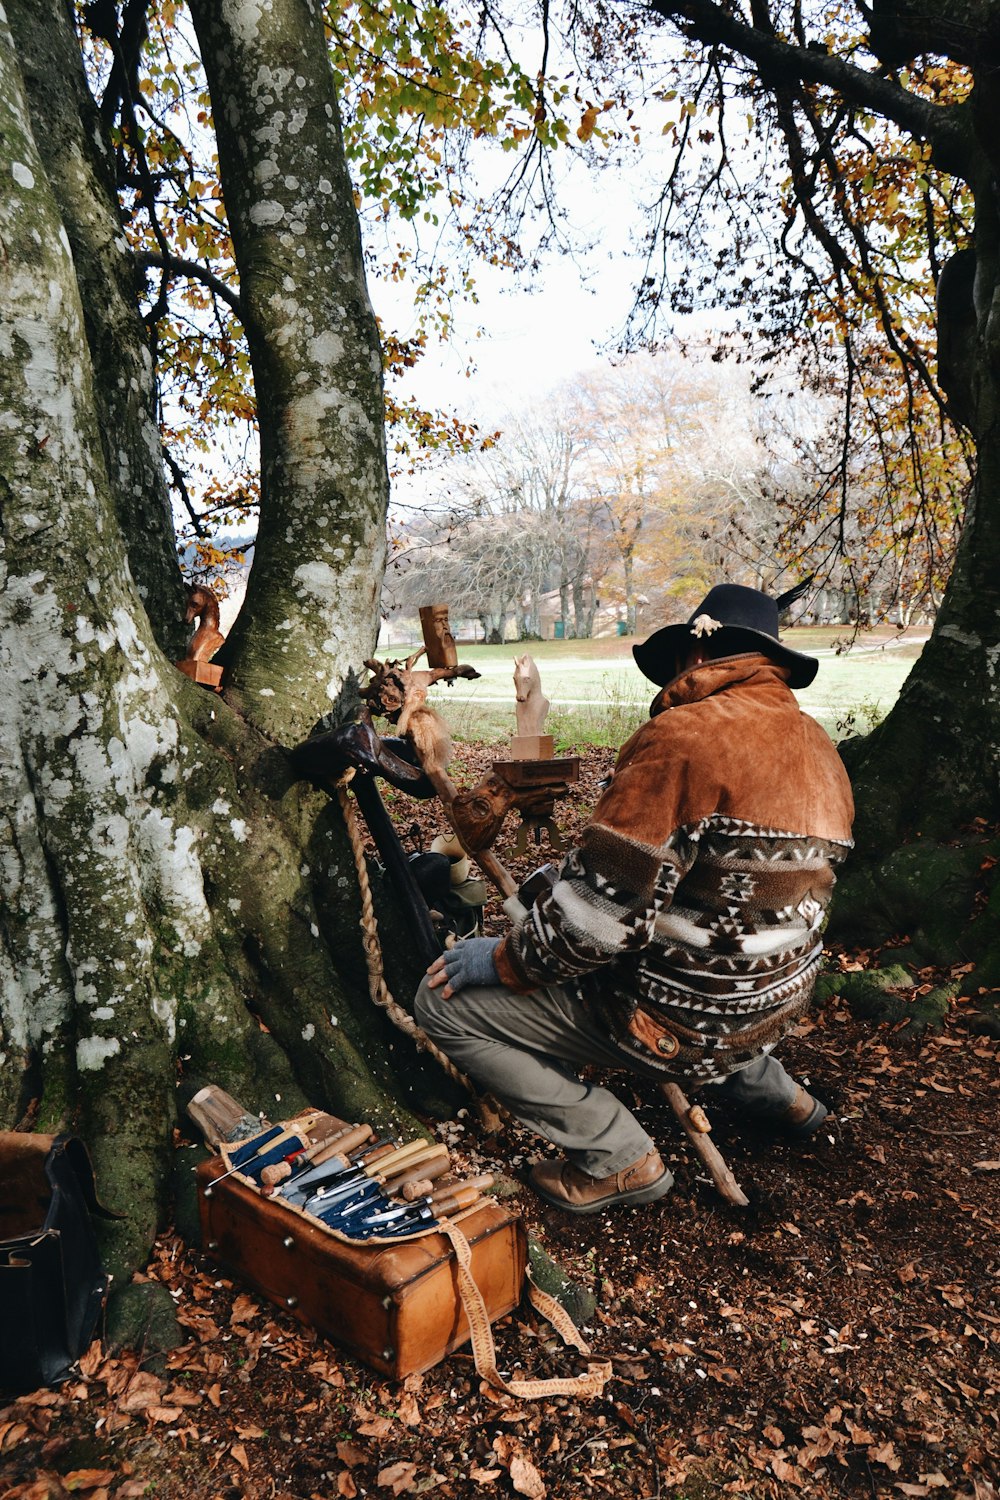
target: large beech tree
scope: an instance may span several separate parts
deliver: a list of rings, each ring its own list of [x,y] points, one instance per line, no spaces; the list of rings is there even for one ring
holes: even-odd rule
[[[262,423],[261,537],[244,612],[230,642],[229,689],[223,698],[190,683],[171,663],[181,653],[183,597],[154,421],[154,385],[102,127],[65,0],[10,0],[0,18],[0,765],[0,1127],[74,1128],[89,1142],[105,1199],[129,1216],[111,1235],[111,1266],[121,1272],[142,1261],[161,1212],[178,1071],[217,1081],[271,1116],[310,1098],[356,1117],[387,1117],[401,1092],[390,1038],[371,1016],[357,926],[357,882],[335,802],[293,781],[281,751],[341,707],[346,683],[374,646],[387,498],[381,363],[320,10],[313,0],[217,0],[192,6],[219,125],[217,140]]]

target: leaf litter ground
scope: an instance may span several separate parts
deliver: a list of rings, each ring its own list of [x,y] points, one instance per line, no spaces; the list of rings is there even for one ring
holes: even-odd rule
[[[371,1495],[500,1496],[578,1500],[588,1496],[933,1497],[994,1500],[1000,1470],[1000,1241],[997,1042],[971,1032],[959,998],[939,1034],[917,1039],[854,1018],[836,997],[801,1024],[782,1052],[789,1067],[832,1107],[828,1126],[808,1145],[792,1145],[748,1129],[705,1094],[715,1140],[752,1200],[748,1210],[726,1206],[713,1192],[656,1091],[618,1075],[615,1081],[669,1161],[677,1186],[660,1204],[572,1220],[522,1191],[517,1198],[530,1230],[598,1304],[586,1330],[595,1356],[615,1370],[602,1400],[521,1403],[482,1389],[467,1351],[396,1386],[240,1287],[173,1234],[161,1237],[146,1275],[170,1289],[186,1343],[165,1356],[109,1351],[96,1341],[66,1385],[19,1398],[0,1410],[0,1500],[127,1500],[139,1496],[211,1500],[331,1500]],[[459,1169],[520,1180],[544,1146],[517,1129],[491,1139],[467,1115],[437,1127]],[[496,1326],[500,1369],[535,1375],[566,1374],[575,1360],[531,1313],[520,1312]],[[612,757],[593,752],[559,815],[570,834],[590,809]],[[394,810],[399,827],[416,820],[428,841],[435,829],[432,809],[414,803]],[[465,744],[461,780],[473,782],[495,752]],[[855,968],[873,960],[869,954],[831,954],[830,965]]]

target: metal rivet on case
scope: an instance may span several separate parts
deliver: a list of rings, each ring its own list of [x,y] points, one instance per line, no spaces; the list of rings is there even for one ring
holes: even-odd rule
[[[209,1186],[204,1189],[204,1194],[203,1194],[205,1198],[210,1198],[213,1193],[212,1187]]]
[[[292,1295],[285,1299],[286,1304],[290,1309],[294,1309],[298,1304],[298,1299],[296,1296]]]
[[[382,1307],[387,1310],[392,1307],[392,1299],[391,1295],[387,1295],[382,1300]]]
[[[219,1246],[218,1240],[209,1240],[206,1248],[210,1251],[214,1251],[218,1250]]]
[[[390,1345],[381,1351],[381,1357],[387,1361],[393,1359],[395,1351]]]
[[[679,1049],[679,1044],[674,1037],[665,1035],[660,1037],[657,1042],[657,1047],[660,1052],[669,1055],[671,1055]]]
[[[295,1242],[293,1237],[289,1235],[283,1239],[283,1246],[287,1249],[295,1248]]]

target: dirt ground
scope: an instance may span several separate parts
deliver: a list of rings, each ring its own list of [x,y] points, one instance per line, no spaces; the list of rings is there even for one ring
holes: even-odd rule
[[[785,1063],[834,1110],[822,1133],[808,1145],[792,1145],[748,1129],[706,1095],[715,1140],[752,1201],[747,1209],[726,1206],[705,1179],[666,1105],[652,1089],[616,1080],[671,1164],[677,1187],[658,1205],[571,1219],[521,1191],[516,1199],[529,1229],[598,1302],[585,1330],[595,1359],[610,1361],[614,1373],[600,1399],[520,1402],[481,1387],[467,1350],[400,1386],[387,1381],[247,1291],[171,1233],[161,1238],[147,1275],[170,1289],[187,1342],[165,1357],[110,1353],[96,1342],[66,1386],[30,1394],[0,1409],[0,1500],[153,1496],[192,1500],[308,1500],[416,1494],[574,1499],[593,1496],[897,1497],[994,1497],[1000,1476],[998,1042],[970,1032],[967,999],[957,999],[941,1034],[918,1039],[855,1019],[837,998],[810,1016],[784,1046]],[[437,1128],[462,1174],[487,1170],[519,1180],[544,1146],[520,1131],[488,1139],[469,1116]],[[560,1376],[584,1366],[533,1313],[523,1308],[495,1328],[501,1371]],[[609,757],[594,756],[560,819],[570,832],[589,805]],[[865,964],[873,955],[834,953],[831,967]]]

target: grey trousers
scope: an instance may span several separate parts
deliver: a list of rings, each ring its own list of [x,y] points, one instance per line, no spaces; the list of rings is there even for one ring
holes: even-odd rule
[[[416,994],[415,1015],[418,1023],[445,1053],[496,1097],[515,1117],[560,1147],[570,1161],[591,1177],[614,1175],[656,1147],[629,1109],[608,1089],[581,1079],[576,1070],[589,1064],[622,1069],[658,1082],[668,1081],[665,1074],[618,1047],[586,1008],[558,986],[547,986],[524,996],[501,986],[471,987],[446,1000],[424,980]],[[756,1116],[781,1113],[795,1099],[797,1084],[774,1057],[763,1055],[717,1087]]]

